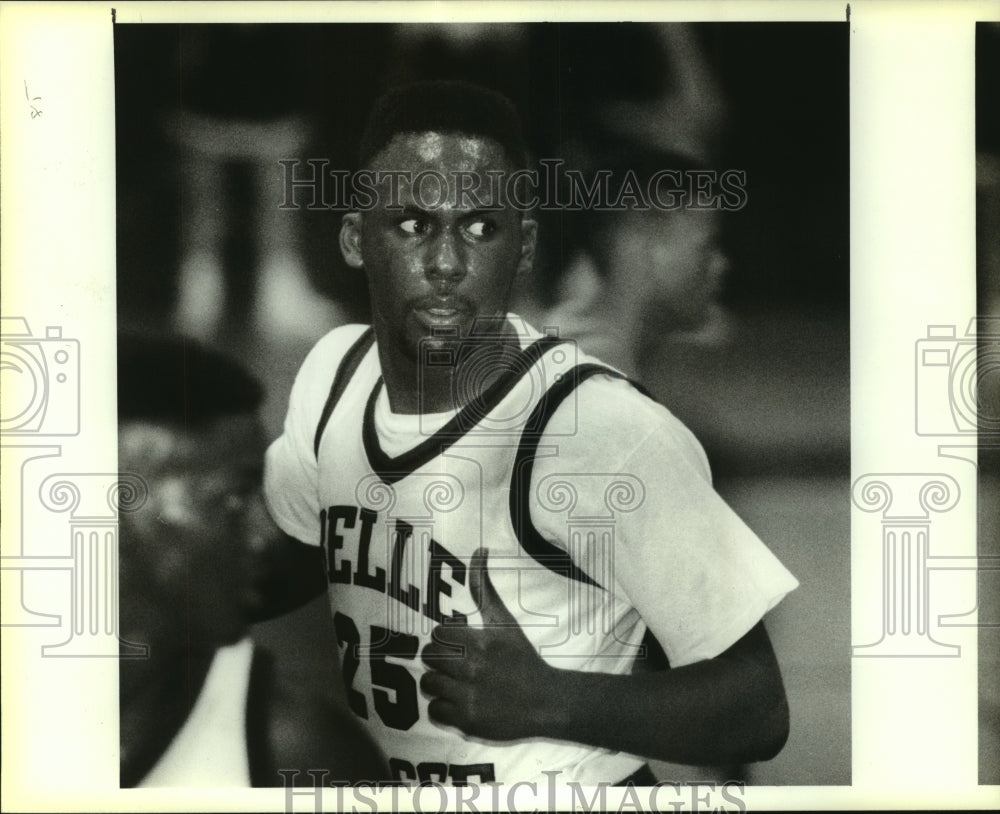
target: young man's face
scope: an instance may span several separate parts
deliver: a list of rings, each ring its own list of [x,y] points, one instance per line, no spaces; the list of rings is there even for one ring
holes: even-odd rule
[[[389,346],[390,352],[418,361],[421,341],[443,332],[469,337],[477,320],[506,315],[515,276],[530,269],[534,249],[535,225],[508,203],[503,192],[513,169],[499,144],[489,139],[444,133],[399,134],[373,160],[371,170],[403,173],[395,183],[387,180],[378,187],[379,199],[374,209],[345,216],[341,244],[348,263],[366,270],[371,294],[373,322],[381,347]]]
[[[232,643],[246,634],[249,615],[261,601],[258,591],[266,566],[266,559],[279,535],[266,511],[260,490],[265,441],[259,422],[254,415],[230,416],[198,431],[185,431],[154,424],[134,423],[120,428],[120,468],[142,475],[148,486],[148,500],[134,512],[122,512],[121,583],[122,622],[125,627],[136,626],[158,642],[200,648]]]

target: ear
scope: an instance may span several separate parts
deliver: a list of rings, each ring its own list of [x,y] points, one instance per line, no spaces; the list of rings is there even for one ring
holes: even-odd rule
[[[339,239],[342,255],[349,266],[356,269],[360,269],[364,267],[361,245],[362,227],[362,217],[360,212],[349,212],[343,216]]]
[[[521,249],[517,272],[517,276],[527,276],[531,271],[534,263],[538,224],[535,220],[526,218],[521,223]]]

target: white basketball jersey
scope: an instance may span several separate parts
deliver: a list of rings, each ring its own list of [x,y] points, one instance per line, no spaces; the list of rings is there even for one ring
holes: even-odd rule
[[[489,576],[500,597],[544,660],[561,669],[629,673],[646,631],[643,594],[636,600],[625,594],[615,573],[617,514],[637,511],[645,496],[643,480],[598,462],[560,459],[560,434],[581,444],[573,410],[563,409],[558,427],[549,426],[552,415],[589,379],[621,376],[563,344],[531,332],[517,358],[495,361],[510,368],[483,396],[454,414],[402,416],[390,413],[375,346],[366,344],[362,327],[349,325],[320,342],[341,347],[333,359],[320,348],[307,361],[293,391],[285,433],[269,450],[264,489],[275,520],[288,534],[324,548],[331,605],[349,702],[385,753],[398,780],[451,784],[528,781],[618,782],[643,765],[638,757],[550,739],[492,743],[431,721],[419,682],[425,668],[419,656],[437,625],[465,619],[473,627],[482,623],[469,589],[468,568],[475,550],[487,547]],[[710,599],[700,605],[689,591],[665,602],[663,614],[649,610],[654,619],[683,617],[678,637],[663,626],[667,656],[689,661],[703,644],[712,656],[736,639],[716,640],[687,618],[725,629],[720,635],[737,637],[796,583],[774,560],[764,582],[777,574],[779,586],[767,585],[767,598],[753,603],[752,618],[717,622]],[[349,344],[355,344],[353,365],[339,365]],[[770,555],[743,525],[739,532]],[[695,574],[699,592],[706,582]]]

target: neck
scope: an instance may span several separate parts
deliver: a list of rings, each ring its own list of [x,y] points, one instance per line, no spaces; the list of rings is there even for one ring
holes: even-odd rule
[[[448,354],[455,360],[455,364],[429,365],[423,360],[400,356],[379,345],[380,362],[391,411],[400,414],[422,414],[458,411],[480,397],[510,367],[500,362],[497,349],[513,354],[520,351],[520,343],[514,330],[507,324],[503,333],[493,337],[476,337],[459,342],[442,343],[441,354]]]

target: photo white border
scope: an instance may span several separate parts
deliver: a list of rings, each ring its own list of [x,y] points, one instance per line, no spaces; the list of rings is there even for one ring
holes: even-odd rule
[[[0,247],[4,316],[26,316],[36,334],[53,324],[80,343],[82,434],[57,440],[65,470],[115,472],[115,416],[114,83],[111,8],[119,22],[490,20],[766,20],[846,22],[846,2],[506,3],[112,3],[0,5],[0,112],[3,237]],[[975,312],[974,22],[1000,19],[997,3],[862,2],[850,3],[852,480],[869,473],[947,472],[959,482],[964,499],[953,511],[935,520],[933,544],[952,557],[976,554],[974,467],[939,455],[940,439],[916,437],[913,431],[913,346],[931,324],[965,325]],[[947,635],[962,648],[961,658],[852,660],[853,782],[849,787],[747,787],[744,798],[749,809],[902,808],[990,808],[1000,805],[999,788],[977,786],[976,629],[953,629]],[[284,810],[283,790],[209,791],[117,790],[118,725],[115,659],[39,659],[40,645],[53,643],[51,628],[3,629],[3,809],[8,810]],[[881,537],[878,516],[852,509],[852,642],[861,645],[877,638],[882,598],[879,572]],[[936,607],[966,608],[969,580],[949,580],[934,597]],[[9,502],[12,473],[4,466],[4,555],[17,545]],[[295,798],[295,810],[313,810],[312,798]]]

